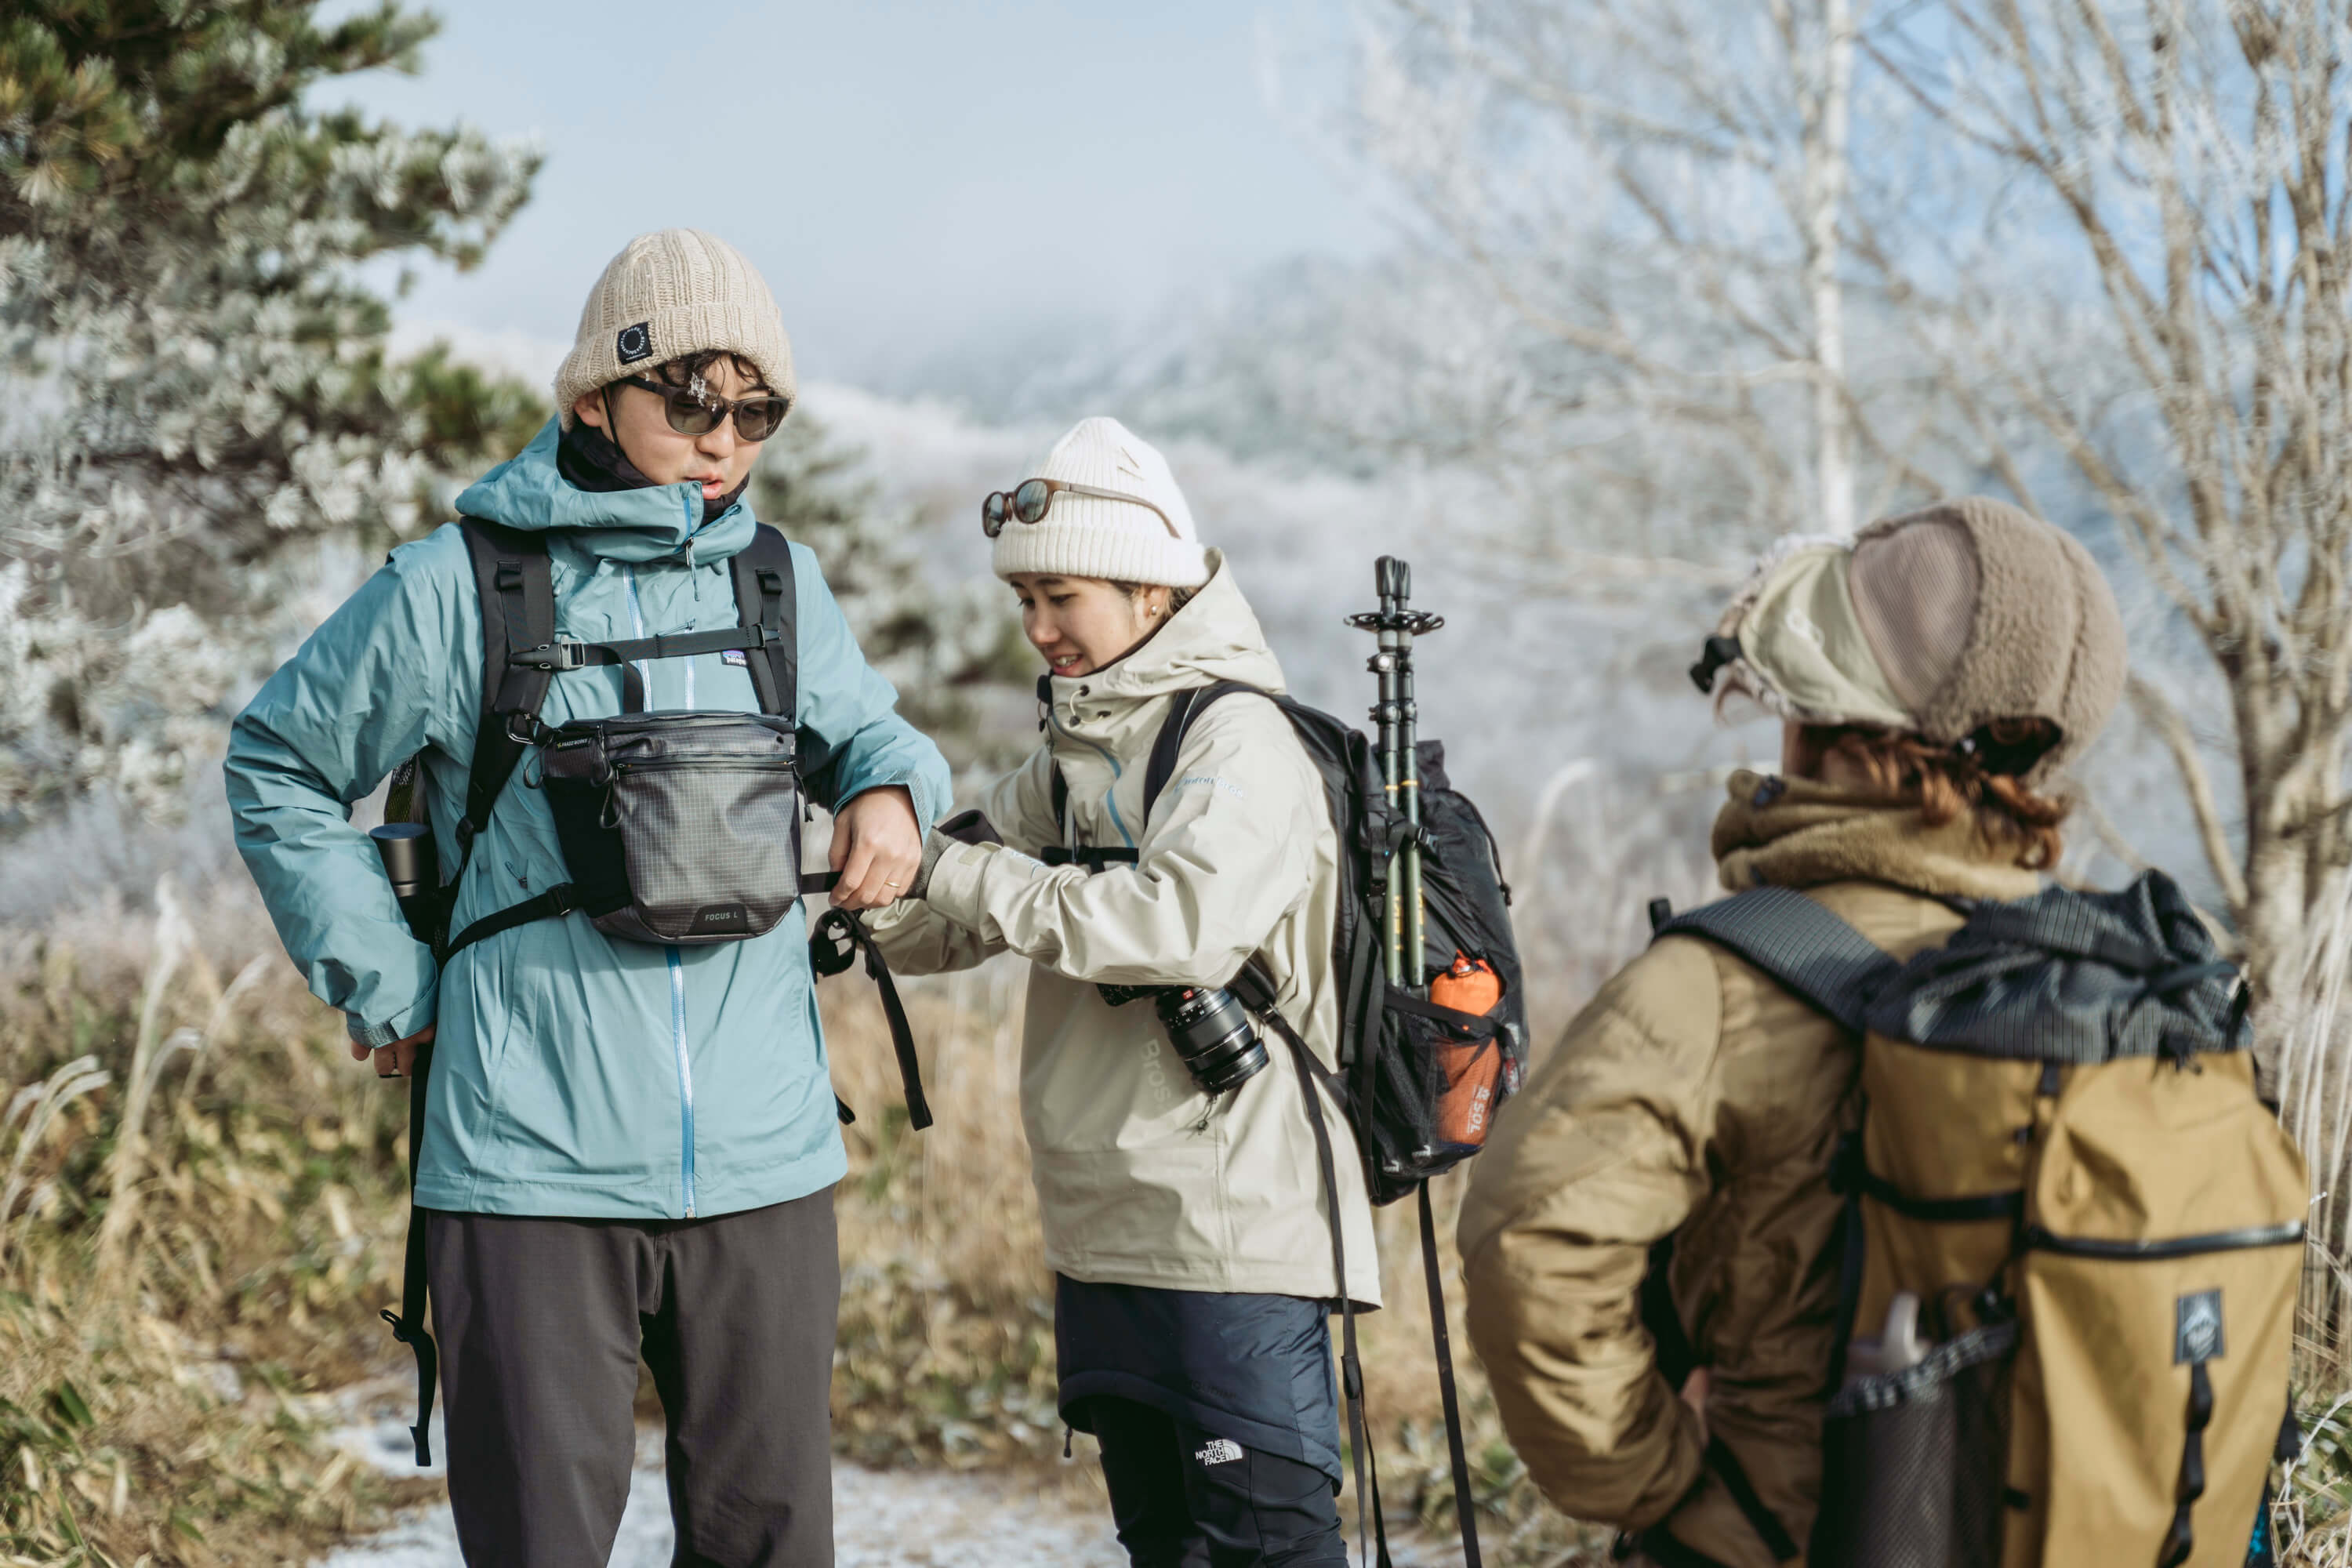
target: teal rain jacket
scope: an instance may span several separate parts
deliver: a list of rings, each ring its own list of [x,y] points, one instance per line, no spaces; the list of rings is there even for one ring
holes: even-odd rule
[[[845,1170],[802,918],[748,941],[675,948],[608,940],[580,913],[515,927],[458,952],[445,973],[405,928],[371,844],[347,816],[404,758],[420,752],[436,841],[454,845],[481,699],[483,649],[476,589],[462,533],[455,523],[403,547],[276,672],[234,724],[225,771],[237,842],[287,948],[317,995],[347,1014],[353,1039],[379,1045],[438,1024],[416,1200],[430,1209],[518,1215],[643,1218],[721,1215],[800,1197],[836,1182]],[[459,511],[548,536],[560,635],[592,642],[733,626],[739,621],[727,560],[751,540],[756,520],[741,502],[706,524],[697,485],[583,492],[559,477],[552,421],[523,451],[463,492]],[[950,773],[935,745],[896,715],[894,689],[867,665],[812,554],[796,543],[800,726],[811,794],[833,807],[873,788],[905,784],[925,827],[950,799]],[[527,754],[478,838],[454,911],[454,930],[567,879],[535,752]],[[647,661],[649,708],[756,710],[757,698],[738,654]],[[542,713],[551,724],[619,712],[622,671],[609,666],[559,674]]]

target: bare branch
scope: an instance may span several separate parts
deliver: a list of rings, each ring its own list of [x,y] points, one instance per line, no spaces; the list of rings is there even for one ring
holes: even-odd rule
[[[2233,919],[2243,919],[2248,901],[2247,883],[2203,757],[2187,722],[2168,699],[2143,677],[2132,675],[2126,689],[2136,711],[2153,728],[2171,755],[2191,807],[2209,867],[2221,889]]]

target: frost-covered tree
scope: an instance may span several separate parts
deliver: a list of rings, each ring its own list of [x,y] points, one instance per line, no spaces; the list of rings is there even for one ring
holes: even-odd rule
[[[272,643],[322,541],[379,545],[425,521],[436,479],[509,451],[538,415],[533,396],[432,355],[403,364],[386,357],[387,306],[359,278],[360,264],[394,256],[471,265],[526,198],[539,154],[463,128],[413,132],[305,105],[322,82],[372,68],[412,68],[436,22],[392,3],[322,26],[310,0],[31,0],[0,16],[0,826],[25,818],[47,800],[103,778],[143,800],[161,801],[212,731],[208,720]]]

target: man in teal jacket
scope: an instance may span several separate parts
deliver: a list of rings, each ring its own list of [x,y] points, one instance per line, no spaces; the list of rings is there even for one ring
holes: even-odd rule
[[[678,948],[609,939],[578,913],[521,924],[458,951],[444,972],[408,931],[369,842],[347,811],[414,752],[438,842],[453,844],[482,700],[483,647],[477,590],[463,533],[454,523],[401,549],[267,684],[235,724],[226,771],[238,843],[289,951],[320,997],[346,1013],[354,1056],[404,1072],[420,1042],[434,1045],[416,1202],[423,1213],[447,1422],[451,1497],[469,1563],[575,1565],[606,1560],[628,1488],[639,1353],[652,1367],[668,1420],[670,1493],[683,1563],[831,1563],[827,1397],[839,1279],[829,1190],[845,1171],[802,920],[751,940]],[[773,300],[748,260],[712,236],[676,229],[632,240],[597,282],[556,385],[559,419],[457,498],[459,512],[546,536],[561,637],[599,642],[732,626],[739,621],[728,561],[752,540],[756,520],[740,496],[759,448],[793,395],[790,352]],[[835,811],[836,902],[855,909],[888,903],[915,876],[922,832],[949,799],[950,778],[936,747],[896,715],[894,689],[867,666],[812,555],[794,544],[802,761],[814,795]],[[569,879],[534,753],[526,755],[477,839],[451,914],[452,931]],[[757,710],[740,652],[642,662],[649,709]],[[541,713],[550,724],[621,711],[622,670],[606,666],[558,675]]]

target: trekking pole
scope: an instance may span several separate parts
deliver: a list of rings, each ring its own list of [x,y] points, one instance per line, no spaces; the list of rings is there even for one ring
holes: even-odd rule
[[[1375,584],[1380,605],[1378,611],[1349,616],[1349,626],[1377,633],[1377,650],[1367,665],[1379,679],[1379,702],[1372,710],[1384,785],[1391,804],[1411,828],[1401,846],[1395,875],[1391,879],[1386,911],[1386,963],[1388,984],[1418,994],[1423,986],[1424,914],[1422,890],[1419,833],[1421,811],[1416,714],[1412,661],[1413,638],[1442,628],[1444,617],[1410,609],[1411,579],[1409,563],[1394,556],[1381,556],[1375,564]]]

